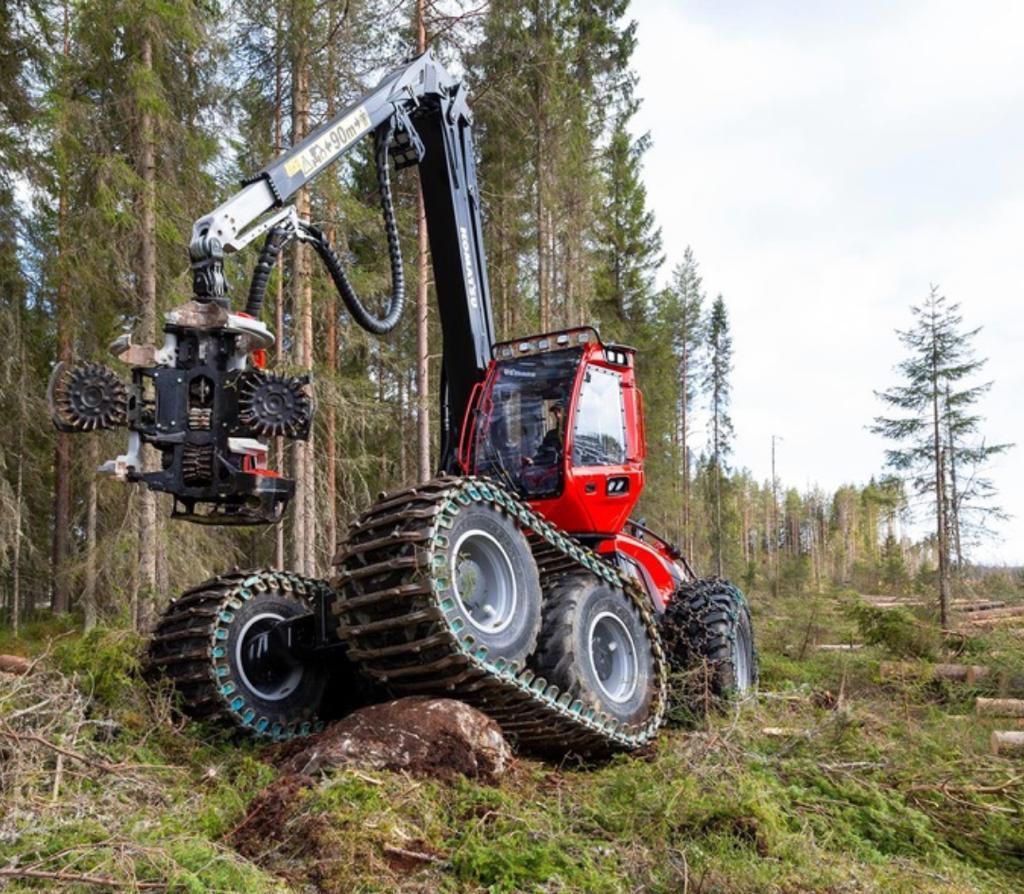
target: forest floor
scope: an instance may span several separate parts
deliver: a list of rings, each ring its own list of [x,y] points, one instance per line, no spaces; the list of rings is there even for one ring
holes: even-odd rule
[[[753,600],[762,671],[760,698],[705,718],[681,718],[646,752],[589,766],[518,759],[500,786],[413,778],[404,774],[354,769],[328,771],[310,789],[287,792],[257,835],[245,821],[256,796],[276,778],[275,749],[229,742],[208,729],[176,721],[166,698],[141,685],[137,675],[138,639],[111,630],[51,637],[53,626],[30,628],[22,640],[0,639],[0,651],[43,656],[28,676],[0,675],[0,891],[358,892],[730,892],[1004,892],[1024,889],[1024,770],[1020,762],[990,755],[989,735],[1001,723],[974,716],[974,697],[1001,689],[1019,697],[1024,668],[1019,639],[993,628],[958,644],[959,662],[994,666],[991,687],[928,680],[927,666],[943,646],[935,630],[902,608],[885,614],[848,595]],[[880,660],[910,659],[917,670],[896,682],[879,679]],[[818,652],[821,643],[866,642],[855,652]]]

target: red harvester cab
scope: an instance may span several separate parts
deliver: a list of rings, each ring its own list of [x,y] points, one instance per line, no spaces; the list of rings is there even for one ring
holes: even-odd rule
[[[644,487],[645,439],[642,396],[635,380],[635,350],[629,347],[602,343],[596,330],[586,327],[497,344],[485,379],[472,398],[465,421],[459,459],[465,473],[488,476],[515,491],[548,519],[602,554],[614,554],[623,568],[641,582],[660,610],[690,572],[676,549],[629,518]]]

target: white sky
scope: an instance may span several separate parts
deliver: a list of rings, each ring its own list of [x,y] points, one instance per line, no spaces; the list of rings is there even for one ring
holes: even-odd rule
[[[982,406],[988,443],[1011,441],[1021,445],[989,468],[1004,508],[1017,516],[998,528],[999,537],[973,553],[980,560],[1024,563],[1024,427],[1017,401],[1024,388],[1024,318],[1020,312],[1024,269],[1024,3],[862,2],[858,4],[695,0],[635,0],[629,13],[638,21],[639,48],[634,58],[643,102],[635,128],[654,137],[644,165],[649,199],[661,227],[667,256],[663,279],[692,244],[710,297],[721,290],[731,314],[734,336],[733,417],[736,428],[735,462],[762,478],[770,478],[770,437],[778,433],[777,473],[785,483],[802,487],[815,482],[830,490],[847,481],[863,482],[882,468],[884,442],[864,428],[883,409],[872,394],[896,382],[892,367],[903,356],[893,329],[910,323],[909,305],[924,298],[932,281],[962,306],[966,326],[984,326],[975,343],[995,384]]]

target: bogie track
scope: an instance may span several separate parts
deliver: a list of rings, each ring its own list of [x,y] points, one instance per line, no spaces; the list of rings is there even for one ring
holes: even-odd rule
[[[168,607],[151,637],[147,659],[147,673],[171,680],[183,711],[195,719],[220,723],[263,738],[281,741],[313,732],[323,726],[317,714],[328,676],[325,670],[311,665],[300,670],[298,680],[292,682],[293,691],[265,693],[269,698],[260,698],[260,685],[246,679],[235,652],[240,629],[261,605],[276,605],[274,617],[279,618],[290,604],[293,612],[300,612],[329,597],[326,583],[285,572],[253,571],[227,574],[207,581],[185,592]]]
[[[493,717],[518,744],[533,751],[595,753],[636,748],[651,740],[659,726],[666,706],[667,668],[650,600],[637,584],[490,480],[444,477],[386,496],[354,522],[335,559],[337,597],[333,609],[340,619],[339,634],[348,646],[348,654],[364,672],[398,693],[440,693],[472,703]],[[637,609],[654,658],[650,711],[641,722],[626,725],[552,685],[519,662],[490,655],[466,621],[453,586],[450,533],[460,513],[472,506],[485,506],[516,524],[527,536],[542,586],[562,574],[588,572],[623,592]]]

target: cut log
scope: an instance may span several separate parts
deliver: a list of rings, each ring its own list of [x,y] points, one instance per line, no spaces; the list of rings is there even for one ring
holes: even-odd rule
[[[998,627],[1005,628],[1010,628],[1024,625],[1024,615],[989,617],[982,617],[982,613],[977,613],[962,618],[961,631],[969,631],[973,629]]]
[[[846,644],[820,644],[816,646],[816,650],[820,652],[844,652],[857,651],[863,649],[864,645],[860,643],[850,643]]]
[[[23,656],[9,655],[0,655],[0,672],[16,675],[23,675],[29,672],[33,663]]]
[[[963,612],[974,612],[1002,608],[1006,607],[1006,602],[999,600],[978,601],[960,600],[954,600],[952,606],[956,609]]]
[[[991,735],[991,753],[997,755],[1019,755],[1024,754],[1024,731],[993,731]]]
[[[969,617],[964,619],[972,623],[976,623],[982,620],[1005,618],[1014,618],[1024,616],[1024,606],[1010,606],[1008,607],[999,607],[976,610],[969,613]]]
[[[929,679],[944,679],[959,682],[964,682],[971,686],[977,681],[986,677],[990,674],[990,670],[987,666],[951,664],[922,665],[909,662],[896,662],[882,661],[880,665],[880,674],[883,679],[896,679],[922,677]]]
[[[788,727],[766,727],[761,730],[762,735],[771,738],[789,738],[801,734],[801,731]]]
[[[976,702],[976,712],[978,716],[1024,718],[1024,700],[1007,698],[989,698],[977,697]]]

